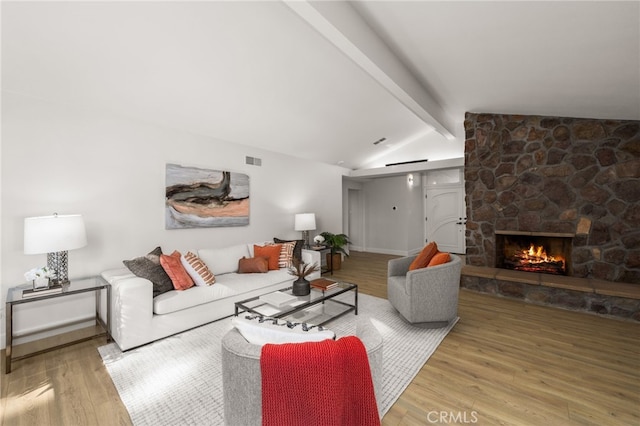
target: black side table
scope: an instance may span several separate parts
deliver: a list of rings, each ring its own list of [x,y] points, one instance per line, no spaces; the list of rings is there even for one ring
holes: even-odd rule
[[[5,375],[11,372],[13,334],[13,309],[14,305],[47,300],[51,302],[58,298],[88,292],[95,292],[96,296],[96,323],[104,329],[104,333],[76,340],[49,348],[17,357],[13,358],[14,361],[30,357],[56,349],[92,339],[99,336],[106,335],[107,343],[112,340],[110,332],[111,302],[111,285],[99,276],[73,280],[63,286],[62,291],[58,293],[44,293],[40,295],[36,294],[29,297],[23,297],[23,291],[33,288],[30,283],[10,288],[7,295],[6,304],[6,354]],[[106,317],[106,325],[100,317],[99,312],[101,304],[101,296],[103,288],[106,292],[106,304],[107,308]]]
[[[308,249],[319,252],[321,257],[321,274],[329,272],[332,276],[333,272],[333,260],[332,256],[329,256],[329,260],[327,262],[327,257],[326,255],[331,253],[331,248],[324,246],[312,246]]]

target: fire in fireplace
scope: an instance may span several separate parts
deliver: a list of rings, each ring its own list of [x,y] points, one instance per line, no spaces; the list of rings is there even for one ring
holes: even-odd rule
[[[565,274],[565,259],[561,256],[556,256],[548,255],[543,245],[536,246],[532,243],[528,249],[517,250],[510,256],[505,258],[504,263],[511,269],[532,272],[540,272],[556,274]]]
[[[496,231],[496,267],[513,270],[561,275],[570,275],[571,247],[571,241],[572,235],[564,234],[554,234],[526,233],[514,231]]]

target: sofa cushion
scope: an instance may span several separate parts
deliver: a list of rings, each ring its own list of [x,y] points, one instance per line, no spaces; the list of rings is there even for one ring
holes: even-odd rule
[[[180,252],[175,251],[170,255],[160,255],[160,262],[163,268],[170,278],[176,290],[185,290],[194,286],[194,281],[187,272],[182,264]]]
[[[153,300],[153,313],[159,315],[167,314],[196,306],[201,305],[236,294],[233,290],[226,286],[217,284],[212,286],[206,286],[202,287],[196,286],[184,291],[179,291],[173,290],[160,295]]]
[[[263,345],[268,343],[275,344],[323,341],[327,339],[335,339],[335,333],[321,326],[316,326],[311,324],[290,322],[283,320],[251,314],[243,314],[232,319],[232,323],[249,343],[259,345]]]
[[[247,249],[249,250],[250,256],[251,257],[255,257],[254,248],[256,246],[263,246],[267,245],[272,244],[272,242],[268,240],[267,241],[263,241],[251,243],[247,245]]]
[[[274,237],[273,240],[274,243],[280,243],[282,244],[290,242],[294,242],[295,244],[293,253],[293,257],[299,260],[302,260],[302,251],[304,244],[304,240],[284,240],[277,238]]]
[[[161,247],[157,247],[145,256],[138,257],[131,260],[124,260],[123,262],[126,267],[137,276],[143,278],[147,279],[153,283],[153,297],[174,289],[171,279],[160,264],[160,256],[162,253]]]
[[[188,252],[183,256],[181,257],[181,261],[185,269],[194,281],[196,286],[207,286],[215,284],[215,277],[213,274],[201,259],[192,252]]]
[[[409,267],[410,272],[412,270],[419,269],[427,267],[430,261],[433,257],[438,251],[437,245],[435,241],[429,243],[424,247],[420,253],[411,263]]]
[[[217,277],[216,281],[216,285],[221,284],[231,288],[235,294],[245,293],[276,284],[282,283],[282,288],[291,287],[294,278],[284,269],[280,269],[276,271],[270,271],[265,274],[237,274],[239,273],[224,274]]]
[[[265,257],[260,257],[248,258],[244,257],[238,261],[238,274],[255,273],[268,273],[268,261]]]
[[[434,255],[434,256],[430,261],[428,265],[428,267],[430,267],[440,265],[446,263],[450,261],[450,254],[447,252],[439,252]]]
[[[224,248],[216,249],[202,249],[198,250],[198,254],[214,275],[219,275],[238,271],[238,260],[244,257],[253,257],[249,252],[246,244],[242,244]]]
[[[276,270],[280,269],[279,262],[282,244],[271,244],[262,246],[258,245],[254,245],[254,257],[263,257],[267,258],[268,262],[268,266],[269,270]]]

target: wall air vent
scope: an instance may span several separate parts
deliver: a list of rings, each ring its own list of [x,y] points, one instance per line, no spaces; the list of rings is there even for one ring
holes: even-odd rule
[[[386,167],[391,166],[403,165],[408,164],[412,164],[417,163],[426,162],[429,160],[427,159],[423,159],[419,160],[416,160],[403,162],[391,163],[385,165]]]
[[[261,166],[262,162],[263,161],[259,158],[255,157],[246,156],[246,164],[250,165]]]

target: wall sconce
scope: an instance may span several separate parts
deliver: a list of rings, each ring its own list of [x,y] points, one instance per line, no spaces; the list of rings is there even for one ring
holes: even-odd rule
[[[414,183],[414,178],[413,174],[408,174],[407,177],[407,186],[410,188],[412,188]]]
[[[295,219],[294,230],[302,232],[302,238],[304,241],[304,248],[307,249],[309,248],[309,230],[316,230],[316,221],[314,213],[304,213],[300,214],[296,214]]]
[[[47,253],[47,267],[55,273],[55,278],[51,280],[55,284],[63,284],[68,282],[68,250],[78,249],[87,245],[85,225],[81,215],[59,215],[55,212],[52,216],[32,217],[24,219],[24,254],[40,254]]]

